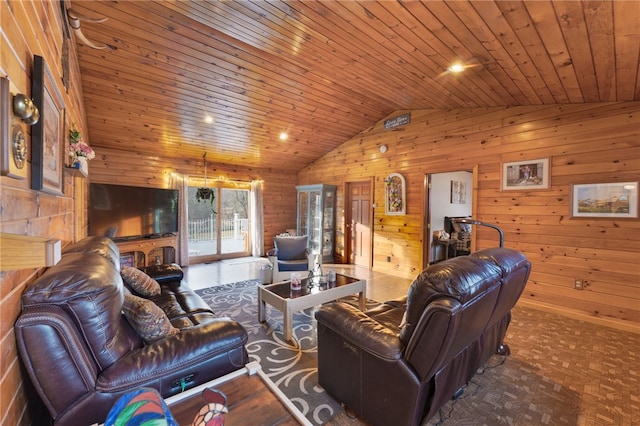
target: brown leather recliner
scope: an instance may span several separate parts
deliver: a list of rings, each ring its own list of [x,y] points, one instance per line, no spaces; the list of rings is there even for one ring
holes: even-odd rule
[[[530,273],[530,264],[523,254],[507,248],[492,248],[432,265],[420,273],[410,286],[407,297],[384,303],[365,313],[348,304],[339,302],[324,306],[316,314],[318,325],[318,354],[319,384],[332,396],[345,404],[367,422],[374,425],[417,425],[429,419],[469,381],[494,353],[508,353],[503,341],[511,316],[510,311],[522,293]]]
[[[115,401],[126,392],[143,386],[155,388],[165,398],[241,368],[249,361],[245,347],[248,337],[246,331],[239,323],[217,317],[197,294],[192,291],[182,279],[182,271],[176,264],[151,268],[148,273],[155,276],[161,285],[161,294],[151,297],[180,332],[146,344],[123,315],[124,288],[120,270],[118,248],[112,241],[104,237],[90,237],[66,249],[59,264],[50,268],[22,293],[23,308],[14,328],[21,358],[35,388],[57,425],[87,425],[103,422]]]

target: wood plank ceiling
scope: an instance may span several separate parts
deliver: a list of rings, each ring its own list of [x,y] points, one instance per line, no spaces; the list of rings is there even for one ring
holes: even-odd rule
[[[92,18],[108,17],[104,23],[81,22],[83,34],[96,44],[107,44],[107,49],[93,49],[77,41],[91,145],[97,148],[104,147],[176,158],[201,158],[206,151],[208,161],[277,169],[302,168],[381,119],[406,109],[511,106],[640,100],[640,1],[191,1],[67,1],[75,11]],[[468,67],[460,75],[446,71],[456,61]],[[290,134],[286,142],[278,138],[283,130]],[[205,124],[205,115],[213,116],[216,122]]]

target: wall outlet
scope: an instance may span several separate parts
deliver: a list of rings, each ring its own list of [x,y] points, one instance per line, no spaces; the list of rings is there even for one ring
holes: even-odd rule
[[[583,290],[584,288],[585,282],[584,280],[579,278],[575,278],[574,281],[574,289],[579,290]]]

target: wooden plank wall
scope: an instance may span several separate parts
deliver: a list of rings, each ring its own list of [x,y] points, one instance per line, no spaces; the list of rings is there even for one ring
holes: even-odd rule
[[[59,2],[13,2],[1,1],[0,6],[0,16],[2,28],[0,32],[0,75],[7,76],[10,81],[12,93],[23,93],[31,97],[31,79],[34,54],[43,56],[52,74],[65,103],[67,127],[73,123],[86,134],[84,111],[75,45],[71,39],[69,60],[70,84],[68,93],[62,85],[62,15]],[[31,164],[29,160],[27,179],[21,180],[5,177],[0,178],[1,195],[0,202],[0,228],[2,232],[39,236],[47,236],[61,239],[64,245],[83,237],[86,232],[86,179],[76,178],[68,171],[63,171],[63,185],[64,195],[57,196],[30,189]],[[0,424],[14,425],[41,424],[37,407],[27,405],[27,390],[18,357],[13,327],[20,310],[20,297],[25,287],[42,272],[37,269],[1,272],[0,297],[0,373]],[[30,153],[30,129],[26,135]]]
[[[297,175],[279,170],[259,170],[215,164],[209,171],[233,180],[263,179],[265,183],[265,247],[270,247],[273,234],[295,226],[295,184],[326,183],[339,185],[337,225],[339,255],[343,255],[344,207],[344,182],[374,179],[376,203],[384,206],[382,180],[391,172],[400,172],[407,178],[407,216],[385,216],[381,207],[374,214],[374,270],[412,277],[420,268],[422,256],[423,175],[478,167],[476,218],[501,224],[506,233],[506,245],[524,251],[533,263],[533,272],[524,297],[552,306],[636,323],[640,322],[640,287],[638,221],[620,220],[579,220],[568,217],[570,183],[637,180],[640,172],[639,127],[640,102],[561,106],[412,111],[412,124],[394,131],[383,131],[381,123],[362,132]],[[65,245],[85,236],[88,180],[165,187],[171,172],[200,174],[199,159],[177,163],[171,158],[156,158],[151,152],[125,156],[115,151],[98,151],[98,157],[90,163],[90,179],[75,178],[71,173],[64,173],[64,195],[56,196],[30,190],[29,181],[1,177],[0,229],[5,232],[61,238]],[[0,2],[2,33],[0,37],[0,72],[11,80],[12,89],[30,95],[33,54],[43,55],[57,82],[61,81],[62,24],[58,2],[4,2]],[[0,297],[0,424],[31,425],[35,410],[28,408],[25,385],[17,355],[13,326],[20,309],[20,297],[25,287],[37,277],[41,270],[1,272]],[[550,157],[552,187],[549,191],[524,192],[499,190],[501,162]],[[67,124],[75,123],[93,145],[86,125],[74,40],[70,46],[70,88],[68,93],[59,85],[66,106]],[[481,229],[477,234],[477,248],[495,245],[495,235]],[[573,277],[583,277],[589,282],[584,292],[571,289]],[[377,151],[381,143],[390,146],[386,155]]]
[[[30,190],[30,172],[25,180],[0,177],[0,230],[4,232],[38,236],[48,236],[61,239],[65,245],[85,237],[87,230],[88,181],[93,180],[163,187],[167,185],[169,172],[201,174],[199,158],[190,163],[174,164],[173,159],[157,159],[151,153],[124,156],[98,150],[98,157],[90,163],[90,179],[76,177],[68,171],[64,172],[64,195],[58,196]],[[34,53],[44,57],[62,94],[66,109],[67,126],[74,122],[89,144],[96,146],[86,127],[75,41],[71,39],[69,63],[70,67],[70,87],[67,93],[62,84],[62,19],[58,2],[4,2],[0,3],[0,17],[2,25],[0,40],[0,75],[10,78],[12,91],[31,95],[31,74]],[[42,270],[32,269],[19,271],[1,272],[0,301],[0,424],[22,425],[44,424],[37,414],[45,408],[33,405],[34,395],[28,396],[28,378],[24,377],[18,357],[13,326],[20,312],[20,298],[25,288],[38,277]],[[264,179],[265,219],[265,245],[268,249],[272,244],[272,236],[286,228],[295,227],[296,173],[267,170],[258,171],[231,167],[211,167],[209,171],[235,180]]]
[[[640,102],[623,103],[411,111],[411,124],[386,132],[381,121],[345,143],[299,173],[299,184],[325,183],[338,185],[337,234],[338,259],[344,255],[344,182],[374,179],[374,201],[379,206],[374,212],[373,270],[411,278],[421,270],[423,249],[424,174],[478,169],[478,178],[474,188],[475,218],[500,225],[505,233],[505,246],[524,252],[534,265],[523,299],[564,310],[571,310],[598,317],[619,319],[640,325],[639,221],[626,219],[573,219],[569,214],[571,183],[637,181],[640,176]],[[501,163],[549,157],[551,188],[543,191],[500,191]],[[404,217],[384,215],[384,177],[393,172],[403,173],[407,183],[407,213]],[[476,249],[497,245],[497,233],[489,228],[476,227]],[[584,291],[573,290],[574,277],[586,279],[587,285]],[[382,155],[379,145],[387,145],[388,151]],[[397,111],[392,117],[408,111]]]

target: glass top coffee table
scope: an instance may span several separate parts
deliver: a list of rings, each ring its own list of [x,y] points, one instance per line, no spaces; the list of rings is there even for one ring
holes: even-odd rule
[[[359,307],[363,312],[366,308],[366,280],[361,280],[345,276],[340,274],[336,274],[336,282],[315,283],[310,287],[308,278],[302,279],[301,290],[292,290],[289,281],[258,286],[258,320],[263,323],[266,319],[266,304],[268,303],[283,313],[283,323],[284,338],[288,341],[292,341],[292,317],[293,313],[342,298],[359,292]]]

